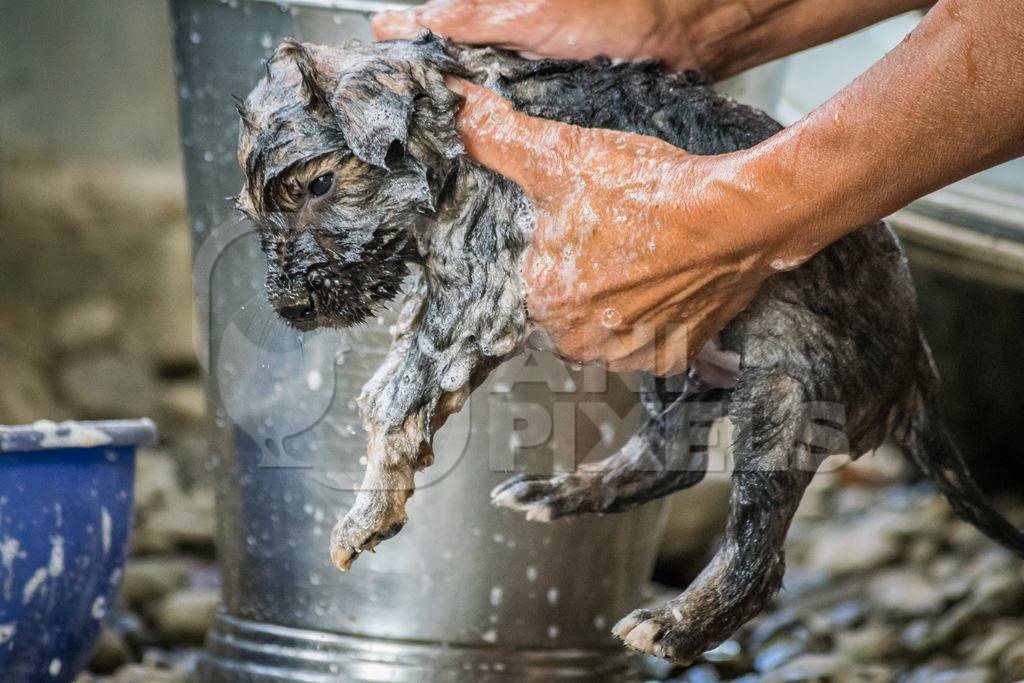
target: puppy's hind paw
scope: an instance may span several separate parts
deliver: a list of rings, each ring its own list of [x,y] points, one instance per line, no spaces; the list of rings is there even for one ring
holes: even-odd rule
[[[714,647],[716,643],[707,643],[701,636],[699,627],[683,623],[674,613],[670,605],[664,605],[658,608],[635,610],[617,623],[612,630],[614,635],[623,641],[625,645],[636,651],[662,658],[684,666],[690,664],[705,651]]]
[[[526,513],[527,520],[545,522],[586,511],[590,509],[585,487],[579,486],[579,478],[572,474],[562,474],[554,476],[520,474],[500,484],[490,492],[492,505]]]
[[[331,538],[331,561],[340,571],[347,571],[358,556],[364,551],[371,550],[382,541],[392,537],[404,527],[405,519],[390,521],[382,520],[380,524],[374,522],[377,520],[368,520],[350,512],[334,526]]]

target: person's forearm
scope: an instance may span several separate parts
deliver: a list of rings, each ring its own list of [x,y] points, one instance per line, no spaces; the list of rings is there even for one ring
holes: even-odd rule
[[[775,221],[786,261],[795,263],[858,226],[883,217],[927,193],[983,169],[1024,154],[1024,13],[1016,0],[941,0],[899,46],[837,95],[799,121],[757,147],[743,158],[740,177],[786,220]]]
[[[688,41],[702,67],[716,78],[724,78],[775,59],[830,41],[904,12],[932,5],[932,0],[737,0],[728,1],[714,0],[707,3],[698,20],[687,25]],[[685,0],[663,0],[669,2],[680,2]]]

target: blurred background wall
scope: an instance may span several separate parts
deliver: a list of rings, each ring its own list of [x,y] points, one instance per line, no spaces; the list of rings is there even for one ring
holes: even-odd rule
[[[175,161],[180,158],[173,73],[169,13],[164,0],[1,0],[0,7],[0,134],[6,152],[33,150],[59,154],[66,158]]]

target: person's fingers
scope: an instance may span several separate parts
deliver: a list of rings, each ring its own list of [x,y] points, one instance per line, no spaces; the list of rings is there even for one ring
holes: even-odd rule
[[[386,11],[374,15],[371,21],[372,32],[377,40],[411,39],[415,38],[423,27],[419,20],[415,9],[400,11],[396,10]]]
[[[506,3],[483,0],[432,0],[424,4],[407,10],[382,12],[373,17],[372,26],[375,37],[382,40],[415,38],[425,28],[458,42],[473,44],[498,42],[507,44],[510,34],[516,33],[516,25],[509,22],[514,13],[510,13]]]
[[[542,202],[554,198],[566,187],[578,160],[581,135],[586,131],[576,126],[534,117],[519,112],[506,100],[490,89],[472,84],[463,80],[449,77],[445,83],[465,99],[457,117],[457,127],[467,152],[477,161],[519,185],[533,201]]]

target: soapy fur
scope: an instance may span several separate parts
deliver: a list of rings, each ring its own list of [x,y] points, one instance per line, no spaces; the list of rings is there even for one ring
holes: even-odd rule
[[[781,129],[769,116],[714,93],[697,73],[667,74],[654,64],[524,60],[509,52],[456,46],[428,33],[416,40],[326,47],[285,42],[267,64],[267,75],[239,107],[242,124],[238,155],[246,180],[237,205],[259,226],[268,262],[267,290],[272,302],[298,329],[353,325],[396,296],[411,269],[415,272],[388,357],[361,393],[360,404],[368,439],[366,474],[353,507],[333,531],[331,554],[340,569],[402,528],[415,472],[431,463],[431,437],[495,366],[523,349],[529,330],[521,271],[534,226],[533,210],[519,187],[465,157],[453,122],[459,99],[443,85],[446,73],[494,88],[527,114],[592,127],[612,128],[655,136],[694,154],[719,154],[752,146]],[[934,408],[938,382],[916,319],[916,301],[903,254],[890,229],[880,223],[861,227],[795,270],[772,276],[749,307],[727,326],[684,377],[648,381],[642,399],[650,420],[622,449],[604,461],[553,477],[521,475],[494,489],[493,502],[542,522],[586,512],[613,514],[700,482],[706,463],[705,434],[711,423],[695,410],[703,400],[725,400],[735,430],[732,510],[722,545],[712,561],[684,593],[662,606],[632,612],[615,626],[614,633],[634,649],[685,664],[716,645],[763,608],[781,585],[784,569],[782,546],[791,518],[817,466],[831,453],[864,454],[890,433],[904,443],[961,516],[1020,553],[1024,538],[982,498]],[[331,191],[321,198],[309,195],[311,181],[331,172]]]

